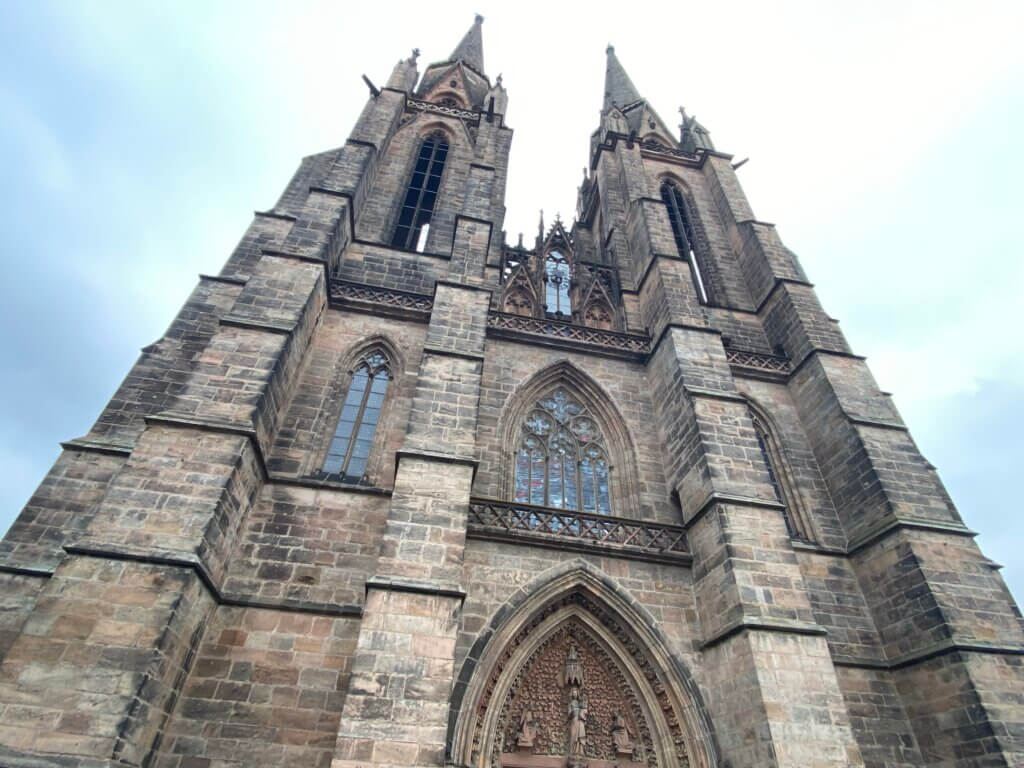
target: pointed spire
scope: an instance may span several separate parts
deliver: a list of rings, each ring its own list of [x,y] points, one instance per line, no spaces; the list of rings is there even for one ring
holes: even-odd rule
[[[448,61],[456,61],[461,59],[465,64],[479,73],[484,74],[482,35],[482,24],[484,20],[483,16],[477,14],[473,25],[456,47],[450,56]]]
[[[616,56],[613,45],[609,44],[606,50],[607,58],[603,105],[602,111],[606,110],[614,104],[621,108],[642,99],[636,88]]]

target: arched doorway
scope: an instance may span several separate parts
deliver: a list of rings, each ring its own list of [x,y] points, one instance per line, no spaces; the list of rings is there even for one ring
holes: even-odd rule
[[[449,750],[454,763],[475,768],[699,768],[718,766],[713,734],[698,691],[680,661],[672,655],[649,616],[589,565],[565,570],[521,600],[522,604],[479,642],[464,665],[452,705]]]

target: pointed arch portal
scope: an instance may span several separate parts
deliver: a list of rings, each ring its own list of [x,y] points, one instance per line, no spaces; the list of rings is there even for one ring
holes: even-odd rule
[[[462,667],[451,705],[448,750],[454,764],[476,768],[606,768],[713,768],[719,765],[714,735],[698,690],[647,612],[608,578],[583,561],[574,561],[539,579],[540,584],[520,591],[510,600],[514,610],[500,610],[470,652]]]

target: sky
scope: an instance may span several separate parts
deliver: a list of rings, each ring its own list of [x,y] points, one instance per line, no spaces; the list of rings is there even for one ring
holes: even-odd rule
[[[6,530],[60,451],[58,442],[85,434],[143,347],[159,338],[201,273],[217,272],[251,220],[252,211],[271,208],[302,156],[342,145],[368,95],[361,74],[381,86],[397,60],[419,46],[422,64],[445,59],[478,12],[482,14],[487,74],[502,74],[510,99],[507,121],[515,130],[506,203],[508,238],[536,231],[538,210],[570,220],[601,101],[606,46],[610,41],[639,90],[672,126],[682,104],[709,129],[718,149],[751,160],[737,172],[758,218],[775,223],[784,242],[799,255],[824,304],[898,405],[923,454],[936,465],[961,513],[1016,595],[1024,598],[1024,522],[1016,486],[1024,468],[1024,338],[1019,307],[1024,286],[1024,165],[1018,143],[1024,132],[1024,50],[1015,39],[1024,22],[1021,2],[728,2],[651,5],[484,2],[408,3],[130,2],[0,2],[0,202],[6,215],[0,233],[0,334],[5,356],[0,395],[0,529]]]

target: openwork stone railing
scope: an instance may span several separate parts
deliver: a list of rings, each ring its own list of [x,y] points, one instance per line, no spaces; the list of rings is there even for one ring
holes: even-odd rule
[[[495,500],[474,498],[470,500],[469,535],[475,538],[522,541],[536,545],[568,549],[596,550],[646,560],[689,562],[690,556],[687,548],[685,531],[682,527]]]
[[[330,288],[331,298],[339,301],[365,305],[371,305],[376,308],[382,306],[421,312],[430,312],[433,304],[433,297],[429,295],[414,293],[340,280],[332,280]]]
[[[688,152],[684,150],[671,148],[651,141],[647,141],[640,144],[643,151],[677,158],[681,158],[689,160],[697,160],[698,156],[696,153]]]
[[[727,360],[731,365],[773,373],[788,374],[791,368],[789,359],[785,357],[737,349],[726,348]]]
[[[640,354],[647,354],[650,350],[650,339],[645,336],[593,328],[556,320],[536,318],[492,311],[488,318],[488,326],[493,329],[517,332],[595,345],[618,351]]]
[[[418,100],[409,98],[406,103],[407,108],[411,110],[440,114],[465,119],[478,120],[480,116],[479,112],[462,109],[457,107],[453,107],[436,104],[431,102]]]

